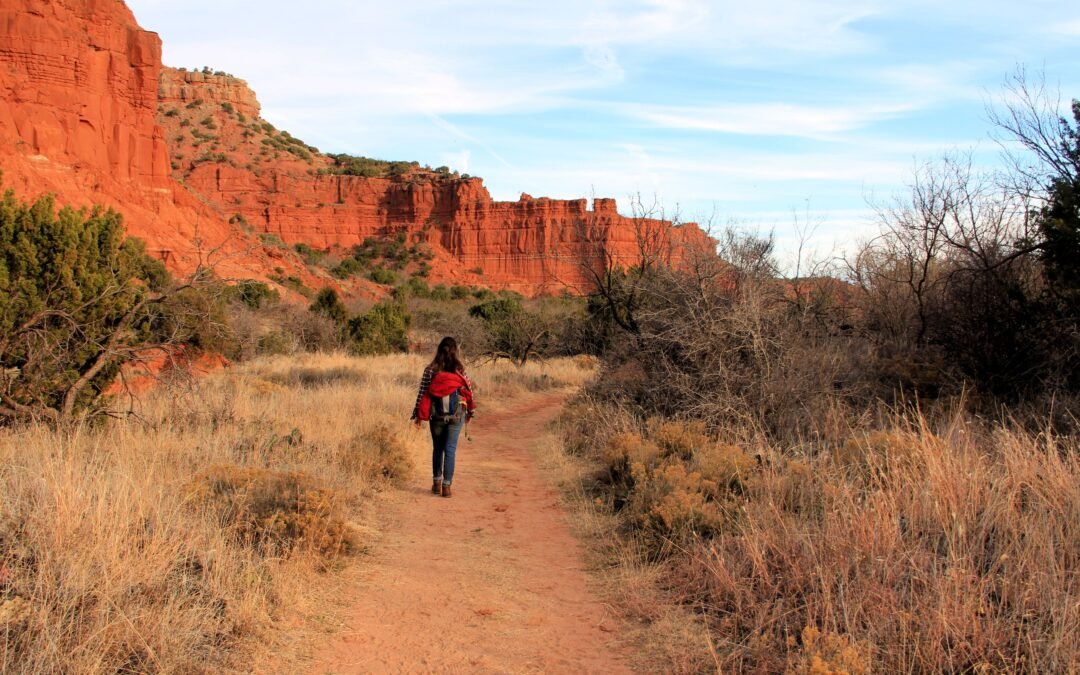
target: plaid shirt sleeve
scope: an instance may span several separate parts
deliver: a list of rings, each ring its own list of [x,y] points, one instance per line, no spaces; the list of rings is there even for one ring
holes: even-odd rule
[[[413,411],[412,412],[411,419],[417,419],[420,403],[425,392],[430,384],[433,377],[433,373],[430,369],[425,368],[421,379]]]

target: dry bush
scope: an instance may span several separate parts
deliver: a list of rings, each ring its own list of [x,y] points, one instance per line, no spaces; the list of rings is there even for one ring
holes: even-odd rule
[[[591,396],[583,395],[575,398],[565,407],[557,423],[562,432],[566,452],[575,457],[598,458],[612,436],[619,433],[640,431],[640,425],[633,415],[623,407],[599,400]]]
[[[699,422],[664,421],[653,419],[644,424],[646,431],[623,431],[610,435],[597,456],[603,468],[601,500],[606,500],[625,518],[625,523],[640,539],[643,554],[649,559],[662,559],[681,549],[688,541],[717,534],[732,517],[733,496],[739,493],[758,465],[756,460],[738,446],[721,443],[706,434],[704,424]]]
[[[784,670],[793,642],[803,636],[799,659],[808,658],[804,627],[817,626],[873,648],[860,650],[862,660],[885,672],[1065,672],[1080,659],[1080,650],[1069,636],[1080,630],[1080,593],[1074,577],[1080,558],[1080,464],[1075,448],[1042,445],[1034,438],[1002,429],[981,437],[959,427],[947,443],[933,435],[915,440],[902,432],[881,436],[878,447],[862,446],[872,454],[899,443],[909,461],[888,463],[891,474],[866,486],[863,477],[832,468],[826,457],[811,463],[792,461],[766,470],[749,482],[741,516],[711,540],[701,540],[677,578],[710,611],[718,643],[731,646],[720,657],[726,670]]]
[[[823,634],[819,629],[808,625],[802,630],[799,653],[790,657],[785,672],[794,675],[867,675],[870,671],[866,654],[868,650],[867,646],[856,643],[845,636],[828,633]],[[794,647],[794,639],[788,643]]]
[[[713,431],[740,432],[745,442],[763,434],[786,443],[846,432],[842,424],[851,405],[864,402],[872,390],[867,365],[874,355],[869,345],[849,333],[850,313],[831,284],[808,288],[776,278],[769,241],[729,231],[722,246],[722,256],[700,256],[687,261],[682,269],[657,269],[637,283],[633,303],[633,329],[623,333],[605,355],[604,375],[589,389],[595,397],[640,408],[645,415],[701,420]]]
[[[241,545],[252,548],[263,555],[288,555],[297,550],[314,552],[328,558],[346,553],[355,546],[354,535],[344,521],[338,499],[331,491],[318,487],[310,477],[301,472],[287,472],[233,465],[216,465],[196,475],[189,485],[190,500],[198,507],[206,508],[223,528],[231,533]]]
[[[412,475],[415,468],[406,443],[386,424],[382,423],[352,438],[342,446],[339,458],[340,467],[353,474],[369,478],[383,478],[396,485],[403,485]]]

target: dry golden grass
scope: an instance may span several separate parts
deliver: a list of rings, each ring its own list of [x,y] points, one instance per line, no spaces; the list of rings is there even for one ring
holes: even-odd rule
[[[557,462],[589,539],[612,588],[611,596],[630,620],[650,626],[643,639],[647,668],[675,672],[985,672],[1079,672],[1080,624],[1080,453],[1074,442],[1000,425],[979,425],[959,414],[932,426],[925,420],[896,418],[882,431],[854,434],[836,450],[803,457],[765,446],[749,452],[718,439],[703,439],[700,427],[642,422],[636,425],[619,409],[603,410],[586,401],[576,410],[595,413],[593,425],[577,417],[566,424],[570,454]],[[574,438],[584,428],[588,439]]]
[[[139,419],[55,432],[38,426],[0,430],[0,671],[32,673],[177,672],[249,671],[257,663],[273,663],[272,670],[295,671],[313,634],[330,623],[339,571],[350,566],[342,554],[371,546],[380,492],[408,480],[417,457],[424,457],[430,440],[407,424],[425,357],[404,355],[362,359],[339,355],[304,355],[261,360],[216,373],[196,382],[158,387],[139,402]],[[581,384],[589,375],[591,364],[568,360],[529,366],[519,372],[504,363],[473,368],[481,408],[530,388]]]

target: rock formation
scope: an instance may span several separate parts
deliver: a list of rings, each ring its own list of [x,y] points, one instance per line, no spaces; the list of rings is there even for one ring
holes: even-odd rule
[[[220,210],[172,179],[167,141],[156,120],[161,64],[161,42],[156,34],[142,30],[121,0],[5,0],[0,18],[0,188],[15,188],[21,197],[29,200],[43,193],[54,193],[61,204],[80,206],[103,203],[123,213],[128,231],[146,241],[150,252],[164,259],[174,270],[186,273],[208,257],[218,259],[218,271],[225,276],[265,277],[278,267],[297,275],[306,274],[296,262],[272,259],[255,238],[229,225]]]
[[[663,231],[676,247],[709,248],[713,243],[693,224],[674,229],[660,221],[632,220],[618,214],[614,200],[596,199],[591,210],[584,199],[566,201],[524,196],[517,202],[493,202],[482,181],[399,162],[371,175],[344,175],[336,160],[260,119],[259,102],[244,81],[223,73],[162,68],[158,35],[142,30],[121,0],[10,0],[0,12],[0,144],[4,186],[15,186],[26,198],[51,190],[66,204],[106,203],[124,213],[130,231],[179,271],[189,270],[199,261],[199,247],[222,247],[230,275],[265,278],[273,273],[298,275],[311,286],[331,282],[324,270],[305,270],[291,250],[260,244],[256,234],[271,234],[288,244],[304,243],[316,248],[345,250],[370,238],[399,237],[428,244],[433,254],[431,280],[511,288],[530,294],[584,288],[583,263],[601,254],[630,263],[636,259],[640,231]]]

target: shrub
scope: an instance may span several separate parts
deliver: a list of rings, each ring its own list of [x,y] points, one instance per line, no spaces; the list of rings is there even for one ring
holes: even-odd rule
[[[692,465],[700,472],[703,477],[715,483],[720,490],[733,490],[740,491],[748,478],[758,466],[758,461],[740,446],[720,443],[710,443],[709,445],[697,451]]]
[[[697,537],[706,537],[719,530],[724,517],[715,502],[708,497],[717,492],[716,485],[696,471],[689,471],[684,463],[677,461],[665,461],[650,469],[646,464],[632,464],[631,469],[635,483],[629,502],[631,521],[645,535],[653,555],[663,558],[675,551],[675,546]]]
[[[426,281],[422,278],[414,276],[408,279],[404,284],[395,289],[395,297],[399,297],[403,300],[409,298],[417,298],[430,299],[431,295],[431,291]]]
[[[231,115],[234,111],[234,108],[232,104],[228,102],[222,102],[220,106],[223,111]]]
[[[866,675],[870,672],[869,663],[869,646],[855,641],[849,637],[832,633],[822,633],[817,627],[807,626],[801,631],[801,641],[798,651],[789,657],[786,672],[792,675],[829,675],[833,674]]]
[[[286,248],[287,246],[281,238],[275,233],[265,232],[267,233],[260,233],[258,236],[260,240],[264,245],[277,248]]]
[[[365,264],[356,258],[346,258],[336,265],[331,270],[331,274],[339,279],[347,279],[362,273],[365,269]]]
[[[234,355],[237,344],[231,327],[227,301],[231,290],[220,282],[210,281],[192,287],[184,288],[166,297],[151,307],[139,326],[142,333],[151,341],[180,343],[200,353],[222,354],[228,356]]]
[[[325,287],[319,291],[309,309],[311,312],[329,319],[337,325],[344,326],[346,322],[348,314],[347,310],[334,289],[329,287]]]
[[[142,329],[149,312],[160,303],[169,278],[162,264],[146,255],[142,243],[124,236],[122,217],[114,211],[95,208],[89,211],[64,208],[57,212],[52,197],[44,197],[31,204],[18,201],[10,189],[0,199],[0,390],[0,420],[36,415],[53,420],[96,409],[101,400],[101,393],[116,375],[121,364],[139,347],[152,345],[157,335]]]
[[[353,474],[359,474],[369,478],[382,478],[398,486],[404,485],[413,473],[414,467],[407,448],[398,436],[386,424],[380,424],[348,441],[343,447],[339,455],[339,462],[343,469]]]
[[[311,297],[313,293],[311,289],[306,286],[298,276],[292,275],[287,276],[280,272],[269,276],[270,279],[275,282],[306,297]]]
[[[655,419],[650,421],[649,435],[664,451],[665,456],[674,456],[684,461],[689,461],[714,443],[705,433],[705,424],[700,421],[683,422],[679,421],[667,421],[660,419]]]
[[[285,331],[272,331],[263,335],[258,338],[257,349],[257,353],[261,355],[284,355],[294,353],[295,347],[290,336]]]
[[[376,305],[366,312],[351,319],[348,324],[348,332],[351,339],[351,347],[355,353],[365,355],[379,354],[408,351],[408,330],[411,323],[411,317],[404,305],[396,302],[388,302]]]
[[[489,335],[488,346],[490,355],[496,358],[507,358],[519,365],[523,365],[531,358],[549,356],[555,334],[554,325],[548,318],[538,313],[531,312],[525,309],[518,295],[505,295],[483,301],[470,308],[470,315],[483,321]]]
[[[383,285],[392,285],[396,283],[397,279],[397,275],[391,271],[381,267],[372,270],[369,274],[369,278],[375,283]]]
[[[238,545],[249,546],[265,556],[288,555],[296,551],[312,551],[328,559],[351,551],[355,538],[340,513],[340,508],[333,493],[316,485],[305,473],[276,471],[262,468],[233,465],[217,465],[195,475],[189,486],[192,502],[205,507],[232,536]]]
[[[438,284],[430,289],[429,295],[430,299],[443,302],[451,301],[452,295],[449,289],[443,284]]]
[[[250,309],[257,310],[275,304],[280,301],[280,294],[274,289],[265,283],[253,280],[242,280],[232,287],[232,292],[236,299]]]
[[[304,260],[305,264],[311,266],[315,266],[325,258],[326,254],[325,252],[314,248],[305,243],[301,242],[294,245],[294,249]]]
[[[635,432],[624,432],[613,435],[603,448],[602,458],[607,470],[608,482],[624,492],[616,498],[624,502],[635,484],[637,477],[644,476],[646,472],[657,464],[662,456],[662,450],[657,444]],[[633,470],[635,466],[639,467],[638,471]]]

